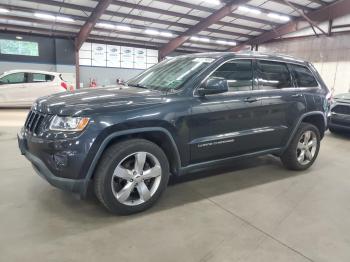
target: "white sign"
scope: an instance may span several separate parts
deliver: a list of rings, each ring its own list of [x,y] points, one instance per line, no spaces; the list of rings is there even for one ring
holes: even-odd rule
[[[126,47],[122,46],[121,49],[121,67],[124,68],[134,68],[134,48],[130,47]]]
[[[137,69],[145,69],[147,68],[146,63],[147,65],[147,56],[146,54],[147,50],[142,48],[135,48],[134,51],[134,68]]]
[[[92,47],[92,66],[105,67],[106,67],[106,45],[104,44],[94,44],[93,42]]]
[[[144,69],[148,68],[158,63],[158,51],[153,49],[137,48],[121,46],[112,45],[100,44],[85,42],[81,48],[79,52],[79,59],[80,65],[87,66],[110,67],[127,68]]]
[[[107,67],[120,67],[120,58],[121,60],[120,53],[120,46],[111,45],[107,45]]]

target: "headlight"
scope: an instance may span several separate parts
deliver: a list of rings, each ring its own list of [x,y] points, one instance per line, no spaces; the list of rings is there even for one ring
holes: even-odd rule
[[[59,131],[81,131],[86,127],[89,122],[89,118],[83,117],[65,117],[55,116],[52,120],[50,126],[50,130]]]

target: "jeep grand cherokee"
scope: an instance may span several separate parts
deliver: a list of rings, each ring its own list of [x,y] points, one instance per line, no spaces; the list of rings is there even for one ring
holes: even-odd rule
[[[176,176],[222,164],[229,164],[232,159],[270,154],[278,155],[286,167],[293,170],[305,170],[313,164],[319,152],[321,140],[325,132],[329,102],[327,98],[329,91],[315,69],[310,63],[289,57],[256,53],[205,53],[201,54],[181,56],[163,61],[122,85],[91,90],[81,90],[68,94],[57,94],[41,98],[34,103],[23,128],[18,135],[19,146],[23,155],[32,163],[36,172],[54,186],[83,195],[92,187],[97,197],[109,211],[120,214],[130,214],[147,209],[158,199],[166,187],[170,174]]]

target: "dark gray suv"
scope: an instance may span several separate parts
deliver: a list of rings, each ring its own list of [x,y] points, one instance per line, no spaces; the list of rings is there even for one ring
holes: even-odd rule
[[[286,168],[303,171],[312,165],[318,154],[321,140],[327,127],[327,114],[329,109],[328,90],[318,73],[310,63],[289,57],[256,53],[205,53],[177,57],[161,62],[123,85],[91,90],[80,90],[70,94],[62,93],[38,99],[32,107],[24,126],[18,135],[19,146],[23,155],[32,163],[35,170],[52,185],[85,196],[89,188],[93,188],[97,197],[108,210],[121,214],[128,214],[144,210],[152,205],[166,188],[170,174],[176,176],[224,164],[229,164],[234,159],[270,154],[279,155]]]

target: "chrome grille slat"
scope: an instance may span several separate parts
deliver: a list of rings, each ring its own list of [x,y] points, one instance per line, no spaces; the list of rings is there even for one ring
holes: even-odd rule
[[[36,135],[42,131],[44,125],[46,120],[48,119],[47,115],[43,114],[33,111],[32,111],[29,113],[24,126],[26,130],[27,131]]]

